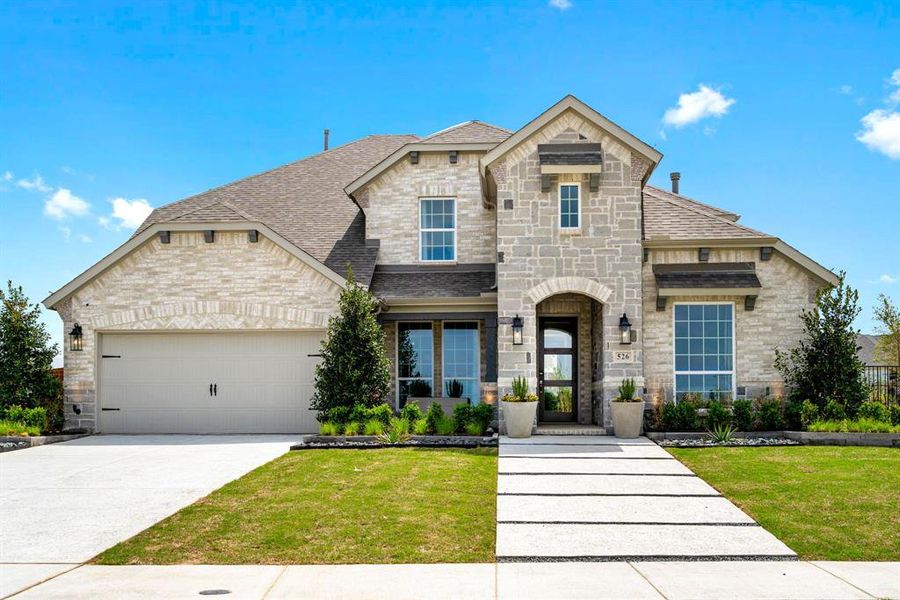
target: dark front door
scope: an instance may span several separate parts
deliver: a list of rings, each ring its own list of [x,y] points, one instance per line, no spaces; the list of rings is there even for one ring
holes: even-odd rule
[[[573,317],[540,317],[539,321],[538,350],[538,393],[540,400],[540,420],[552,422],[576,421],[577,387],[577,319]]]

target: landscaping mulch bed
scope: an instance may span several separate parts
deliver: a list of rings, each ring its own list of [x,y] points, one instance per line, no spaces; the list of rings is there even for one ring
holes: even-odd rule
[[[461,435],[447,436],[411,436],[408,441],[396,444],[385,444],[376,436],[336,436],[308,435],[303,437],[299,443],[291,446],[291,450],[330,449],[370,449],[392,447],[432,448],[492,448],[498,446],[498,437],[496,434],[491,436],[465,436]]]

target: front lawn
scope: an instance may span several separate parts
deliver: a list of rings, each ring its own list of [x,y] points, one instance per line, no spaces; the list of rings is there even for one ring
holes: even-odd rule
[[[801,559],[893,561],[900,559],[900,450],[891,448],[815,446],[796,447],[751,447],[669,448],[670,452],[799,554]]]
[[[97,557],[94,562],[108,565],[131,564],[291,564],[493,562],[496,513],[497,456],[495,449],[401,449],[365,450],[311,450],[291,452],[259,468]]]

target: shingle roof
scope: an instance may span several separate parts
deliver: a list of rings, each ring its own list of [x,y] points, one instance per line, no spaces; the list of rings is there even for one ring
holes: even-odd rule
[[[476,120],[464,122],[434,133],[420,141],[430,143],[499,143],[511,136],[512,132],[503,128]]]
[[[681,240],[770,238],[771,236],[736,223],[737,215],[681,196],[672,194],[651,186],[645,186],[643,195],[644,213],[644,240]]]
[[[753,263],[691,263],[687,264],[653,264],[653,271],[658,288],[760,288],[761,284],[755,272],[755,267]]]
[[[344,193],[343,188],[373,165],[403,145],[419,139],[412,135],[373,135],[330,150],[199,194],[154,210],[137,231],[136,235],[154,223],[176,221],[221,221],[248,220],[261,222],[342,276],[349,261],[353,266],[357,279],[364,284],[369,284],[374,266],[376,250],[365,246],[364,216],[355,203]]]
[[[377,296],[385,299],[398,298],[434,298],[457,297],[477,297],[484,293],[491,292],[496,280],[495,273],[495,266],[490,264],[476,265],[460,265],[451,266],[388,266],[382,265],[376,266],[370,289]]]
[[[602,153],[601,144],[597,143],[551,143],[549,144],[538,144],[538,151],[540,165],[602,165]]]

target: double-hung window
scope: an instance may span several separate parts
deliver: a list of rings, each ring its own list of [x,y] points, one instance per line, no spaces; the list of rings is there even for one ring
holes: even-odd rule
[[[675,400],[683,400],[686,394],[705,400],[728,400],[733,398],[734,382],[734,305],[730,303],[724,304],[704,303],[694,304],[676,303],[674,307],[675,381]]]
[[[420,203],[420,260],[425,261],[456,261],[456,206],[455,199],[439,198],[421,198]]]
[[[560,225],[560,229],[578,229],[580,226],[580,186],[577,184],[561,184],[559,187],[559,203]]]
[[[478,322],[444,322],[443,327],[442,347],[443,365],[444,395],[449,397],[453,396],[461,390],[461,398],[470,400],[474,404],[480,402],[480,344]],[[457,386],[453,382],[457,382],[461,385]]]
[[[398,377],[398,407],[403,408],[408,397],[433,397],[433,331],[431,322],[423,323],[398,323],[397,357]]]

